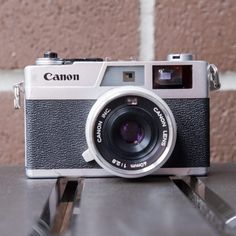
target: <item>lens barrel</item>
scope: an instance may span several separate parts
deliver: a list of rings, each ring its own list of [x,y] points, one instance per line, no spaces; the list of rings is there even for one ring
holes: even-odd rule
[[[162,166],[169,158],[174,148],[176,139],[176,125],[174,117],[167,104],[158,96],[149,90],[138,87],[121,87],[111,90],[98,99],[90,111],[86,124],[86,136],[88,147],[90,151],[99,165],[114,174],[123,177],[131,178],[144,176],[153,172]]]

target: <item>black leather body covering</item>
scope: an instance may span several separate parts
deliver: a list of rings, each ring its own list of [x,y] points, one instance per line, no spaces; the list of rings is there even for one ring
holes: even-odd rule
[[[26,150],[26,168],[31,169],[49,169],[94,168],[101,168],[93,161],[87,164],[83,159],[82,154],[87,148],[85,136],[85,127],[87,116],[95,100],[26,100],[25,106]],[[209,167],[209,98],[197,98],[195,99],[164,99],[169,106],[173,113],[177,124],[177,140],[175,148],[171,156],[163,167]]]

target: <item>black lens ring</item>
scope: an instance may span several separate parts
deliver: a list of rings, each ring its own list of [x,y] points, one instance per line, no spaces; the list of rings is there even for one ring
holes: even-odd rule
[[[106,147],[112,149],[118,155],[122,155],[126,159],[130,159],[130,160],[143,158],[150,152],[157,143],[158,137],[158,130],[153,121],[150,114],[143,109],[138,107],[126,106],[122,106],[113,111],[106,123],[104,123],[104,127],[110,131],[106,134],[108,139],[105,139],[105,143]],[[117,129],[119,128],[119,124],[126,119],[135,120],[143,126],[145,135],[143,139],[140,143],[136,144],[128,144],[122,141],[118,134]],[[153,130],[155,132],[150,132]]]

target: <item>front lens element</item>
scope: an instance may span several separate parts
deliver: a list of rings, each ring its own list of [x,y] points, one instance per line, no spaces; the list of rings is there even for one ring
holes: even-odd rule
[[[143,140],[145,133],[144,135],[144,130],[142,126],[137,122],[135,121],[130,120],[121,124],[120,129],[120,135],[122,139],[126,142],[130,144],[138,144]]]

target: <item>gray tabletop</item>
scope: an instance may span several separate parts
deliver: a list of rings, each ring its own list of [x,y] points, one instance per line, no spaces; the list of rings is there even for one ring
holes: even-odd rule
[[[84,180],[84,185],[79,209],[66,235],[100,236],[113,235],[136,236],[143,235],[147,236],[158,235],[217,235],[217,231],[203,216],[194,206],[191,202],[168,177],[149,177],[139,180],[129,180],[118,178],[102,178],[98,179],[94,178]],[[0,236],[23,235],[29,235],[33,226],[39,217],[51,191],[56,181],[55,179],[30,180],[25,177],[23,168],[17,167],[0,167]],[[213,165],[209,177],[200,177],[201,181],[222,198],[236,211],[236,164]]]

